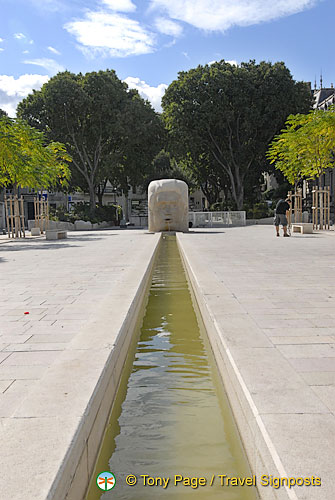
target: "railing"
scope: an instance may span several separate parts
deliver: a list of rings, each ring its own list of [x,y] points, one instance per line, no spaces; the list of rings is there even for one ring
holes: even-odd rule
[[[211,227],[238,226],[246,226],[246,211],[227,211],[225,212],[189,212],[189,222],[192,223],[192,227]]]

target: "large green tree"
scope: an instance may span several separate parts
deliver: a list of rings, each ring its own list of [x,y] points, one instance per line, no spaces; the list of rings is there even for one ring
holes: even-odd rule
[[[68,167],[71,158],[67,153],[64,144],[57,142],[48,143],[43,133],[28,125],[25,121],[18,119],[11,119],[3,116],[0,120],[0,185],[5,186],[12,185],[16,194],[19,186],[23,187],[38,188],[46,188],[67,183],[70,176],[70,171]]]
[[[190,191],[196,187],[196,186],[190,170],[184,166],[186,165],[178,164],[175,158],[171,157],[170,153],[162,149],[156,156],[152,162],[151,168],[143,182],[142,189],[146,190],[151,181],[155,180],[164,179],[176,179],[181,180],[187,183]]]
[[[291,184],[297,185],[302,178],[311,179],[318,177],[328,169],[334,167],[335,133],[335,113],[333,108],[327,111],[321,110],[314,110],[307,114],[302,114],[290,115],[286,122],[286,128],[282,130],[280,134],[275,137],[270,146],[268,153],[268,157],[270,161],[276,168],[282,172]]]
[[[175,149],[184,157],[188,157],[195,175],[202,186],[211,178],[219,182],[221,188],[228,187],[236,208],[240,210],[243,206],[245,187],[253,179],[257,178],[265,168],[265,156],[269,143],[282,127],[289,113],[308,112],[311,104],[311,92],[306,84],[294,81],[289,71],[282,62],[275,63],[263,62],[256,64],[254,60],[237,66],[227,63],[223,60],[210,65],[201,66],[179,74],[178,79],[169,86],[162,100],[163,115]]]
[[[161,149],[164,143],[166,134],[162,120],[158,114],[154,112],[149,102],[142,99],[139,95],[136,90],[129,90],[130,101],[123,115],[121,124],[124,131],[119,157],[114,162],[114,168],[107,168],[108,180],[115,186],[121,188],[127,197],[129,185],[135,187],[142,187],[152,170],[152,161]],[[107,158],[107,163],[112,163]]]
[[[106,185],[106,180],[111,179],[122,185],[130,178],[134,180],[142,168],[141,159],[151,160],[160,149],[159,140],[160,126],[158,116],[147,102],[140,98],[136,91],[129,91],[127,85],[120,81],[113,70],[102,71],[76,75],[69,72],[63,72],[50,79],[39,91],[35,91],[18,105],[18,115],[24,118],[33,126],[45,131],[51,139],[64,142],[73,159],[73,165],[76,170],[75,183],[89,193],[92,214],[94,211],[97,188]]]

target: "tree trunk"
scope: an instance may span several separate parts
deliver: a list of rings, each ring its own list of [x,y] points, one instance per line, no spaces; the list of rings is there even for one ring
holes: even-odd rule
[[[236,207],[236,210],[240,211],[243,209],[244,197],[244,190],[243,179],[239,178],[241,177],[233,176],[235,177],[231,176],[231,191],[232,197]]]
[[[206,197],[207,200],[209,205],[210,206],[217,202],[218,202],[219,195],[220,191],[220,187],[216,184],[210,180],[209,179],[204,183],[202,183],[201,188],[202,191]]]
[[[129,217],[128,200],[129,202],[128,197],[128,193],[129,192],[125,193],[125,210],[123,216],[127,223],[128,221],[129,223]]]
[[[99,184],[97,192],[99,208],[103,206],[103,197],[106,187],[108,180],[109,179],[105,179],[104,182]]]
[[[90,181],[89,186],[90,205],[90,215],[93,216],[94,216],[96,207],[96,198],[95,187],[92,181],[91,183]]]
[[[13,189],[14,197],[13,195],[14,202],[13,200],[14,215],[15,233],[15,237],[18,238],[20,230],[21,230],[20,223],[21,222],[20,217],[20,212],[18,200],[18,188],[17,183],[13,183]]]
[[[242,185],[239,190],[238,194],[237,195],[236,204],[238,212],[239,211],[243,210],[244,196],[244,186]]]
[[[102,207],[103,205],[103,194],[104,194],[102,190],[100,184],[98,187],[97,195],[98,199],[98,203],[99,207]]]

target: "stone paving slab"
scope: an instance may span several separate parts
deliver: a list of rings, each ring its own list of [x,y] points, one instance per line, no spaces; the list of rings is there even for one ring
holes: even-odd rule
[[[43,238],[9,241],[2,239],[0,247],[0,494],[0,500],[45,500],[78,430],[107,361],[113,352],[119,332],[131,307],[161,236],[149,234],[145,231],[113,231],[68,233],[68,240],[51,242]],[[86,474],[85,481],[90,479]]]
[[[335,487],[335,272],[334,238],[325,232],[306,236],[276,239],[274,227],[268,226],[249,226],[244,228],[191,230],[188,234],[177,234],[183,254],[200,294],[202,304],[216,327],[216,346],[220,345],[226,355],[228,373],[233,373],[238,386],[233,387],[241,402],[236,415],[244,415],[247,448],[252,459],[258,446],[265,457],[269,456],[280,475],[290,477],[320,476],[322,481],[322,487],[296,487],[286,491],[286,496],[280,496],[280,490],[268,498],[288,498],[292,500],[334,500]],[[266,446],[267,453],[257,441],[260,434]],[[260,474],[266,473],[264,464],[259,468],[259,462],[256,468]],[[231,387],[231,376],[226,388]]]

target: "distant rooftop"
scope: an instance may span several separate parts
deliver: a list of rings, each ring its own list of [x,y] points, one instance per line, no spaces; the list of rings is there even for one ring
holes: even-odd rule
[[[317,90],[314,90],[314,97],[315,101],[313,107],[321,109],[319,108],[325,109],[330,105],[331,105],[335,103],[335,90],[332,84],[330,88],[321,88]]]

